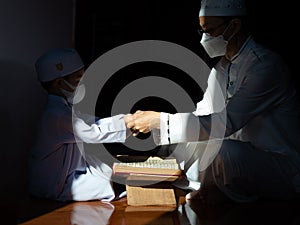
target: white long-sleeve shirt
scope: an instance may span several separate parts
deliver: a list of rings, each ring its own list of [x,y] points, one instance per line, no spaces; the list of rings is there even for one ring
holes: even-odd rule
[[[127,129],[122,115],[118,115],[111,117],[95,121],[91,118],[91,123],[88,123],[73,112],[73,110],[62,96],[48,95],[48,101],[37,130],[36,143],[30,156],[30,168],[29,185],[31,194],[40,197],[44,197],[59,200],[89,200],[98,199],[110,200],[114,198],[114,194],[110,180],[112,172],[111,168],[101,161],[99,161],[97,167],[93,167],[87,163],[83,156],[83,143],[97,143],[120,142],[125,142]]]
[[[218,62],[211,72],[208,79],[208,86],[201,101],[197,105],[197,109],[192,113],[181,113],[173,114],[161,113],[161,124],[159,137],[156,142],[162,145],[170,143],[175,143],[207,140],[217,138],[230,138],[250,142],[257,148],[267,151],[282,153],[295,158],[300,164],[298,152],[300,151],[300,118],[295,89],[292,85],[288,69],[286,65],[278,55],[255,42],[250,36],[237,54],[229,61],[224,58]]]

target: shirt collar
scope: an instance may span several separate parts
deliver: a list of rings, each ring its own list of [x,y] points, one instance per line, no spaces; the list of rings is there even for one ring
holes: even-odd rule
[[[251,35],[246,39],[246,40],[240,49],[237,54],[234,55],[230,61],[231,61],[231,63],[235,64],[239,62],[242,58],[243,57],[239,57],[244,55],[248,52],[249,48],[249,45],[250,47],[252,42],[253,44],[253,39]]]
[[[69,104],[64,97],[56,95],[50,94],[48,94],[48,101],[53,101],[61,103],[65,105],[69,106]]]

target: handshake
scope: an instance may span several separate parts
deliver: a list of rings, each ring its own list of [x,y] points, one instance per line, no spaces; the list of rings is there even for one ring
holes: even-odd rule
[[[160,127],[160,112],[150,111],[143,111],[139,110],[132,114],[127,114],[124,118],[126,126],[126,127],[130,129],[133,135],[133,136],[137,136],[139,132],[143,133],[147,133],[150,132],[153,128],[159,129]]]

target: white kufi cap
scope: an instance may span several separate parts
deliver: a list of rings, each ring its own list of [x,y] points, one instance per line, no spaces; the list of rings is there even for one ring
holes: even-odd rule
[[[52,50],[46,53],[39,57],[35,64],[35,68],[37,73],[38,79],[41,82],[45,82],[53,80],[57,78],[66,76],[83,68],[84,64],[82,60],[76,50],[71,48],[64,48]]]
[[[242,16],[247,14],[246,11],[246,7],[245,0],[202,0],[201,2],[201,6],[199,14],[199,16]]]

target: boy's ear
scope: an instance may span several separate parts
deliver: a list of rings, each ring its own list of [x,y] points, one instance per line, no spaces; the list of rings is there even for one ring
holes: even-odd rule
[[[63,80],[62,82],[62,78],[56,78],[56,79],[52,81],[51,87],[55,89],[56,89],[56,90],[61,88]]]
[[[55,84],[53,85],[55,85],[58,86],[56,85],[61,86],[62,82],[63,82],[62,78],[56,78],[53,83]]]

